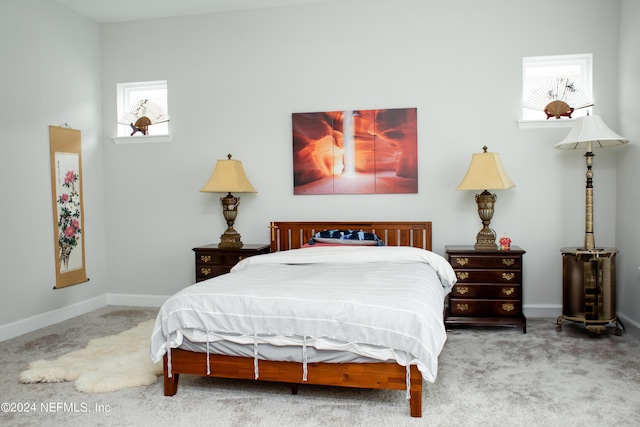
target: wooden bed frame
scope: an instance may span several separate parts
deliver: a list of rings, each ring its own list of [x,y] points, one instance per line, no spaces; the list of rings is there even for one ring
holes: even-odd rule
[[[406,390],[406,367],[393,363],[308,363],[307,382],[302,381],[303,363],[259,360],[260,381],[268,381],[288,383],[292,384],[292,393],[297,393],[297,384],[304,384],[380,389]],[[271,252],[301,248],[316,232],[333,229],[344,229],[361,230],[377,234],[389,246],[411,246],[431,250],[432,246],[432,222],[272,222],[270,226],[271,232]],[[171,349],[171,378],[169,375],[167,355],[164,356],[164,396],[172,396],[176,394],[180,374],[207,376],[206,353],[200,353],[179,349]],[[224,378],[246,379],[255,380],[254,359],[249,357],[226,356],[209,354],[210,376]],[[422,392],[423,378],[416,366],[412,365],[410,369],[410,413],[412,417],[422,417]]]

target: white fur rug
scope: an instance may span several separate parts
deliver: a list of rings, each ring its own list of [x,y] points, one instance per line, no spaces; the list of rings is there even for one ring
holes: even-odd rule
[[[89,342],[86,348],[72,352],[62,356],[55,360],[40,360],[30,363],[29,368],[20,374],[20,383],[48,383],[68,381],[74,381],[76,389],[81,392],[90,393],[105,393],[127,388],[153,384],[163,372],[162,362],[153,364],[149,356],[149,343],[154,321],[150,320],[140,324],[134,328],[115,335],[94,339]]]

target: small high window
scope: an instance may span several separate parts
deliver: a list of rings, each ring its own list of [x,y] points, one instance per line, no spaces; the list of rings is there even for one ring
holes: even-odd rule
[[[592,54],[587,54],[529,57],[523,58],[523,105],[522,116],[523,120],[551,120],[580,117],[592,113]],[[564,105],[570,106],[568,110]]]
[[[167,96],[167,81],[149,81],[147,82],[123,83],[117,85],[117,137],[145,135],[169,135],[168,123],[169,119]]]

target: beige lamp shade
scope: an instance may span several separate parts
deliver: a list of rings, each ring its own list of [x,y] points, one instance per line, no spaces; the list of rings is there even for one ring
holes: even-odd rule
[[[593,146],[600,148],[628,143],[628,139],[625,138],[612,131],[602,120],[600,116],[594,115],[577,118],[571,130],[565,139],[553,146],[554,148],[563,149],[587,149],[589,152]]]
[[[508,176],[500,160],[498,153],[492,152],[487,152],[487,147],[485,146],[482,153],[473,154],[470,165],[465,177],[455,190],[487,190],[508,189],[516,186]]]
[[[217,160],[215,168],[209,180],[199,192],[219,192],[224,193],[228,192],[241,193],[239,192],[253,193],[257,192],[248,179],[242,165],[241,161],[231,159],[230,153],[227,160]]]
[[[563,149],[582,149],[586,150],[585,156],[586,168],[585,209],[585,243],[582,249],[588,251],[598,251],[595,246],[593,204],[594,200],[593,189],[593,170],[592,170],[594,155],[592,151],[593,147],[601,148],[624,144],[629,140],[610,130],[598,115],[580,117],[576,119],[573,127],[565,139],[553,146],[554,148]]]

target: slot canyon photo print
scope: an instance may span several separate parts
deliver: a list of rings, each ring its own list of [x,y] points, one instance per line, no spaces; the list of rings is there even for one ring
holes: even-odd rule
[[[322,194],[388,194],[417,193],[417,108],[403,108],[396,109],[356,110],[301,113],[292,113],[293,144],[294,195]]]

